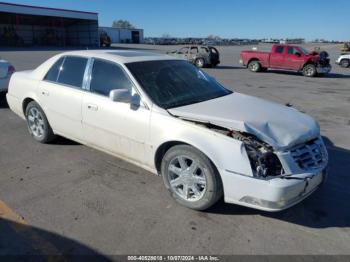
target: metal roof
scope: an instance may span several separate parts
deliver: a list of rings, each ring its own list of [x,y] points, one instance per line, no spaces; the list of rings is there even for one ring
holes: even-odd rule
[[[120,50],[106,49],[102,50],[101,49],[97,50],[86,50],[70,51],[59,54],[58,56],[67,55],[73,55],[87,57],[91,57],[100,58],[121,63],[126,64],[124,63],[141,62],[145,61],[164,60],[182,60],[182,59],[164,54],[156,53],[140,50]]]
[[[31,15],[44,16],[62,17],[67,18],[84,19],[89,20],[98,20],[98,13],[72,10],[45,7],[33,6],[29,5],[15,4],[10,3],[0,2],[0,12]]]

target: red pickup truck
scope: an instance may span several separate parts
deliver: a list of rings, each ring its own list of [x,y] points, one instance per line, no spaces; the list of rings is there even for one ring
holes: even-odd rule
[[[325,74],[331,72],[331,67],[327,52],[309,52],[304,48],[299,46],[279,44],[276,44],[272,46],[271,52],[253,51],[242,51],[240,54],[240,63],[247,67],[253,72],[265,71],[270,68],[275,69],[290,70],[298,72],[302,72],[304,76],[313,77],[319,74]]]

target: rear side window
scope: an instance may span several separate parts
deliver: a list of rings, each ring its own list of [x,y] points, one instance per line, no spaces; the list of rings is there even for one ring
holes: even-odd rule
[[[201,46],[200,51],[204,53],[208,53],[209,52],[208,48],[204,47],[202,47]]]
[[[190,53],[193,54],[197,54],[198,52],[198,47],[191,47],[191,49]]]
[[[127,76],[123,69],[117,65],[113,63],[101,60],[96,59],[94,62],[91,75],[90,91],[101,95],[108,96],[111,90],[118,89],[132,89],[132,83]]]
[[[44,79],[45,80],[55,82],[57,81],[59,71],[61,66],[64,59],[64,57],[61,57],[51,68],[47,73]]]
[[[276,53],[282,54],[284,49],[284,47],[282,46],[277,46],[275,50],[275,54]]]
[[[88,60],[87,58],[77,57],[68,57],[70,56],[66,57],[59,73],[57,82],[63,84],[69,85],[75,87],[81,88],[82,87],[83,79],[87,62]]]

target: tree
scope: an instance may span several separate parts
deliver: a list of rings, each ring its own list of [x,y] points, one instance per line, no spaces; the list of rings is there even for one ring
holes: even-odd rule
[[[125,20],[116,20],[114,21],[113,22],[112,27],[116,28],[129,29],[133,29],[135,28],[129,21]]]

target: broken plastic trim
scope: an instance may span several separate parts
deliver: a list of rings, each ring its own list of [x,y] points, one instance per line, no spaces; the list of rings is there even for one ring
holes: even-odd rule
[[[253,135],[242,132],[227,129],[210,123],[206,123],[189,120],[185,120],[198,124],[216,132],[220,133],[233,138],[242,142],[245,146],[254,175],[254,177],[263,178],[279,176],[283,175],[285,173],[281,163],[278,157],[274,152],[272,147],[266,143],[260,140]]]

